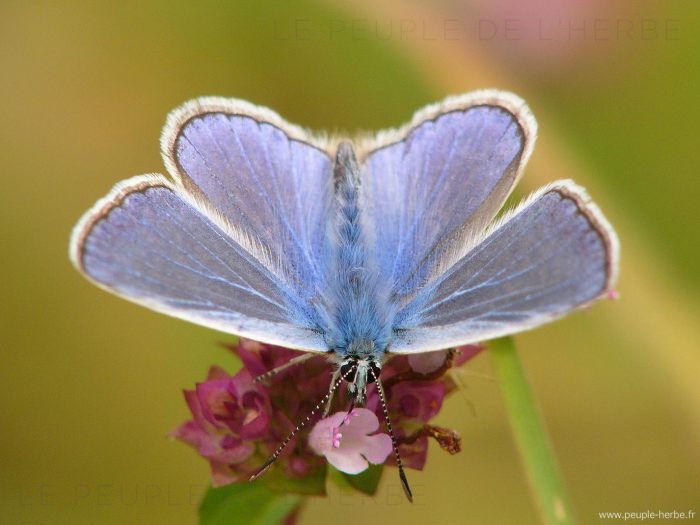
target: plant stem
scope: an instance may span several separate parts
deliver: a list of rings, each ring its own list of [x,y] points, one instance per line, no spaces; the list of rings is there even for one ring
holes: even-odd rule
[[[543,523],[548,525],[571,524],[576,523],[563,479],[558,469],[553,449],[546,433],[538,408],[511,338],[501,338],[488,343],[495,371],[501,388],[505,406],[525,470]]]

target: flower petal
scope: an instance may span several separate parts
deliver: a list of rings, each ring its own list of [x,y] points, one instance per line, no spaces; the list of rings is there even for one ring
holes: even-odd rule
[[[461,366],[486,349],[486,346],[483,344],[472,344],[468,345],[464,345],[457,348],[458,352],[455,356],[453,363],[453,367],[459,367]]]
[[[379,422],[377,416],[371,411],[365,408],[356,408],[343,419],[343,423],[341,429],[344,435],[348,438],[356,436],[361,436],[363,437],[376,431],[379,427]]]
[[[407,381],[396,384],[392,391],[392,398],[390,402],[390,407],[394,413],[398,414],[401,419],[426,422],[435,417],[441,408],[443,399],[445,395],[445,386],[443,382],[437,381]]]
[[[231,400],[231,396],[228,390],[230,381],[230,378],[209,380],[203,383],[196,384],[196,392],[198,399],[198,403],[202,413],[203,418],[215,427],[220,428],[224,426],[221,422],[220,419],[225,417],[228,413],[225,403]]]
[[[320,420],[315,424],[310,433],[308,438],[308,442],[312,450],[319,455],[323,455],[334,448],[334,444],[338,432],[338,428],[346,416],[346,412],[337,412],[331,416]]]
[[[342,472],[349,474],[357,474],[367,469],[369,465],[366,459],[360,453],[348,453],[347,451],[343,451],[341,446],[341,448],[329,451],[324,455],[330,464]]]
[[[363,453],[364,457],[372,464],[383,464],[392,451],[392,442],[390,437],[388,434],[380,433],[372,436],[366,436],[367,445]]]

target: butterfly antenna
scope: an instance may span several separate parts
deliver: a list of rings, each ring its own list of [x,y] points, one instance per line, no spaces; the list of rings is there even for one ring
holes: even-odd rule
[[[380,399],[385,420],[389,434],[391,439],[396,462],[398,467],[400,480],[405,494],[409,502],[413,503],[413,496],[405,474],[396,439],[388,412],[387,404],[384,390],[379,377],[375,376],[370,369],[370,373],[374,376],[375,382]]]
[[[270,370],[254,378],[254,382],[257,383],[261,382],[295,365],[306,361],[311,358],[316,356],[318,354],[314,353],[308,352],[295,357],[290,360],[286,363]]]
[[[284,440],[271,456],[249,479],[249,481],[254,481],[266,472],[283,451],[289,443],[297,434],[304,427],[320,408],[334,392],[340,384],[344,377],[339,377],[331,386],[328,392],[316,405],[311,411]]]

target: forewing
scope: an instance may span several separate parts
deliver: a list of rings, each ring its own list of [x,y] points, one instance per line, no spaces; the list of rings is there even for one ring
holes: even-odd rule
[[[100,286],[123,297],[163,313],[227,332],[250,337],[260,341],[308,350],[325,351],[325,346],[314,320],[314,315],[289,286],[235,239],[237,232],[209,205],[183,192],[162,176],[142,176],[118,184],[111,193],[90,210],[76,227],[71,244],[71,254],[74,264],[89,278]]]
[[[614,232],[595,205],[590,202],[584,191],[568,181],[561,181],[541,190],[496,224],[479,244],[459,261],[444,275],[423,291],[400,313],[396,326],[399,330],[390,350],[397,353],[408,353],[435,350],[493,338],[529,329],[562,316],[603,296],[610,290],[615,280],[618,256],[618,243]]]
[[[204,98],[191,101],[170,115],[161,140],[163,156],[170,173],[186,191],[211,203],[235,229],[266,248],[265,258],[269,258],[274,271],[293,284],[298,293],[309,301],[320,294],[330,258],[327,232],[329,211],[332,201],[332,163],[322,141],[314,139],[301,129],[286,122],[271,110],[233,99]]]
[[[441,104],[428,107],[416,114],[410,124],[401,130],[382,133],[373,142],[359,145],[364,161],[362,180],[363,211],[370,244],[381,274],[392,286],[396,294],[410,298],[415,290],[439,275],[467,252],[472,246],[471,242],[493,219],[512,190],[532,149],[536,134],[536,122],[522,100],[511,94],[494,91],[485,91],[447,99]]]

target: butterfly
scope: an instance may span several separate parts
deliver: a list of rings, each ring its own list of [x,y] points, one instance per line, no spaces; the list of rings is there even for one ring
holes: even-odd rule
[[[609,294],[616,280],[619,252],[616,233],[583,189],[566,179],[542,187],[510,211],[496,217],[522,174],[536,141],[537,123],[523,100],[507,92],[486,90],[451,97],[417,111],[407,125],[351,140],[314,134],[287,122],[271,110],[237,99],[201,98],[186,103],[169,115],[160,141],[168,177],[157,174],[141,175],[119,183],[84,215],[73,230],[69,254],[76,268],[100,288],[159,312],[222,331],[314,354],[327,353],[337,365],[329,394],[345,379],[355,406],[363,402],[368,384],[375,383],[384,402],[380,379],[382,364],[392,355],[435,351],[516,333],[554,320]],[[411,496],[393,440],[404,489]]]

